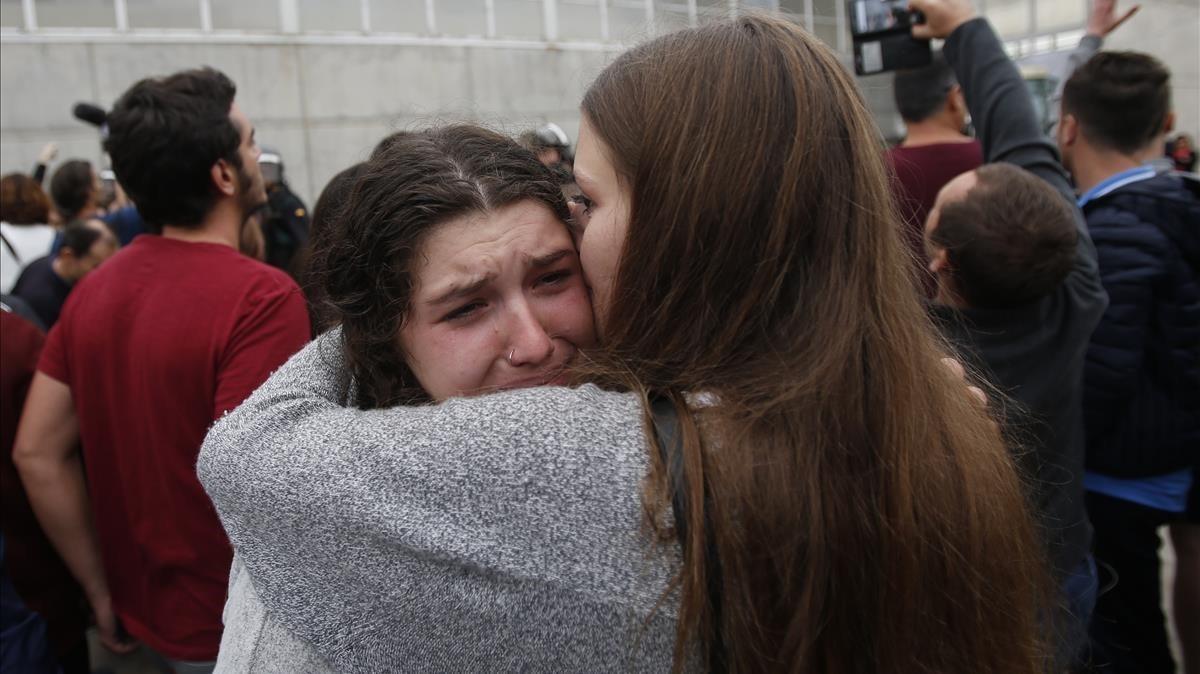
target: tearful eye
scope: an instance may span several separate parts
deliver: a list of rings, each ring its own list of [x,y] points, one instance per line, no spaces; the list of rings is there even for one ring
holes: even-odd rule
[[[573,273],[569,270],[561,270],[544,275],[537,280],[537,285],[545,286],[561,284],[569,278]]]
[[[465,319],[475,314],[485,306],[482,302],[473,302],[453,310],[443,317],[441,321],[453,321]]]

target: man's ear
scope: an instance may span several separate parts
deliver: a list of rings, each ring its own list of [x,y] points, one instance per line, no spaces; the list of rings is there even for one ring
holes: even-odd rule
[[[232,165],[224,159],[219,159],[212,167],[210,172],[214,184],[221,193],[230,196],[235,195],[237,190],[237,181],[236,174]]]
[[[949,269],[948,253],[946,248],[935,248],[931,251],[930,260],[928,266],[928,271],[932,274],[937,275]]]
[[[1078,119],[1072,114],[1068,113],[1062,113],[1059,123],[1059,130],[1058,134],[1061,147],[1070,147],[1077,143],[1079,131]]]
[[[1176,116],[1174,111],[1168,112],[1164,120],[1163,128],[1161,132],[1163,135],[1172,133],[1175,129]]]
[[[967,109],[964,95],[960,85],[954,84],[951,88],[947,96],[947,105],[952,112],[967,114]]]

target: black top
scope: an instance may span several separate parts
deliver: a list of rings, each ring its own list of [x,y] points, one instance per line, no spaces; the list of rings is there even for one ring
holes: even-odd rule
[[[1112,300],[1093,335],[1087,357],[1084,398],[1089,470],[1124,478],[1150,477],[1200,465],[1200,182],[1189,174],[1162,174],[1118,188],[1085,203],[1084,210],[1099,256],[1101,278]]]
[[[303,202],[284,184],[277,184],[268,191],[268,206],[263,221],[266,261],[270,265],[288,272],[293,272],[292,266],[298,252],[307,244],[310,220],[308,212]]]
[[[56,323],[72,286],[54,272],[51,257],[47,256],[33,261],[24,269],[13,287],[12,293],[25,301],[34,311],[48,331]]]
[[[1089,550],[1091,533],[1083,500],[1084,429],[1082,415],[1082,376],[1089,338],[1108,302],[1099,278],[1096,252],[1055,147],[1042,134],[1025,84],[986,20],[976,18],[957,29],[945,42],[944,55],[956,72],[984,149],[986,162],[1011,162],[1048,182],[1073,205],[1079,234],[1074,266],[1059,287],[1041,299],[1021,307],[1002,310],[935,308],[933,313],[949,339],[961,348],[963,357],[986,374],[1010,397],[1010,401],[996,400],[1010,431],[1018,438],[1017,459],[1031,484],[1032,492],[1057,578],[1063,578],[1077,567]]]

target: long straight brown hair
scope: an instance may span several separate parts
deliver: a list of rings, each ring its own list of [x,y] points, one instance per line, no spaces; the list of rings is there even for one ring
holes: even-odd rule
[[[948,352],[924,311],[908,267],[872,121],[849,74],[828,49],[800,27],[779,19],[752,15],[669,34],[625,53],[599,75],[581,106],[631,195],[630,221],[604,329],[605,349],[582,367],[599,383],[672,399],[680,416],[689,522],[704,523],[704,494],[708,492],[710,526],[690,526],[683,545],[676,669],[708,648],[719,633],[725,661],[709,665],[733,671],[850,672],[1034,672],[1047,668],[1039,632],[1048,578],[1018,474],[994,423],[940,360]],[[656,457],[645,495],[651,522],[662,522],[671,490]],[[721,612],[715,619],[704,550],[713,542],[719,555]],[[684,394],[705,393],[715,405],[687,405]]]

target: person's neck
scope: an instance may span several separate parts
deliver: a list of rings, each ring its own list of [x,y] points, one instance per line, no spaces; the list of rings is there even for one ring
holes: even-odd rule
[[[183,227],[164,224],[161,235],[165,238],[191,243],[210,243],[228,246],[238,250],[241,228],[245,218],[237,204],[231,201],[222,201],[214,206],[197,227]]]
[[[1108,178],[1124,171],[1142,166],[1145,162],[1145,152],[1126,154],[1082,145],[1076,148],[1072,161],[1072,175],[1080,194],[1085,193]]]
[[[969,142],[973,139],[943,120],[935,118],[919,122],[906,123],[907,129],[907,135],[901,147],[913,147],[937,144]]]

